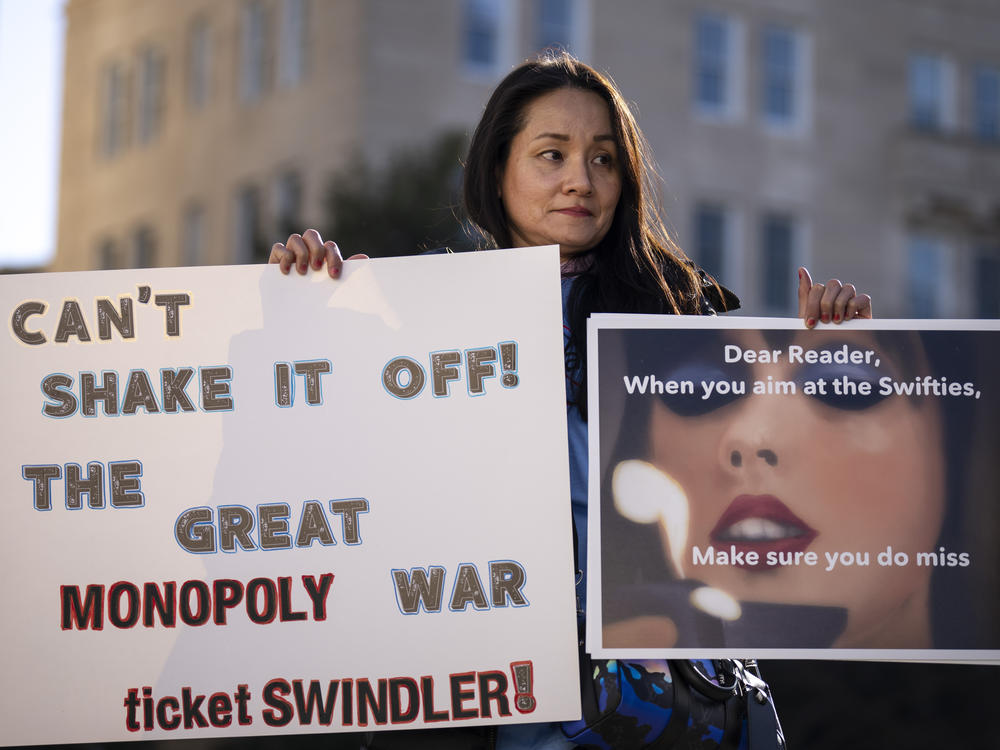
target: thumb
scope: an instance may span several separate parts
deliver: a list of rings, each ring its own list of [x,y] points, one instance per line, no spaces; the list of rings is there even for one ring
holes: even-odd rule
[[[802,266],[798,269],[799,282],[797,291],[798,295],[798,317],[803,317],[806,311],[807,304],[809,293],[813,285],[810,273],[806,267]]]

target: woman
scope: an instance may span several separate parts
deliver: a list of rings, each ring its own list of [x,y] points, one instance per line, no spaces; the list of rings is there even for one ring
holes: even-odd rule
[[[987,647],[996,640],[996,615],[981,603],[996,597],[996,583],[984,580],[977,570],[986,564],[973,535],[961,526],[962,512],[992,494],[988,484],[970,485],[967,468],[976,428],[996,418],[994,401],[976,398],[968,354],[977,348],[966,332],[829,330],[809,334],[792,330],[609,331],[626,356],[601,369],[601,390],[621,390],[624,373],[654,372],[664,381],[699,383],[693,394],[627,395],[619,422],[601,427],[618,431],[603,462],[607,468],[602,486],[604,645],[610,647],[697,646],[910,649]],[[719,622],[706,617],[711,607],[683,609],[694,590],[709,590],[727,593],[737,606]],[[901,395],[892,385],[949,384],[951,395]],[[721,396],[702,398],[701,381],[746,384]],[[728,556],[721,565],[716,550]]]
[[[610,79],[566,54],[552,54],[519,66],[498,85],[486,106],[471,143],[464,174],[464,203],[469,218],[481,231],[487,247],[501,247],[558,244],[563,268],[571,486],[575,524],[580,537],[578,564],[586,560],[587,436],[585,419],[586,371],[585,320],[591,312],[629,312],[705,314],[737,308],[738,299],[694,267],[668,236],[655,205],[651,166],[643,137],[626,102]],[[814,285],[805,269],[800,269],[799,314],[810,328],[819,320],[836,322],[872,316],[870,298],[837,281]],[[294,264],[299,273],[325,266],[332,279],[340,275],[343,262],[338,246],[310,230],[273,246],[270,258],[286,274]],[[538,738],[520,737],[512,747],[559,747],[548,728],[526,725],[524,734],[537,733]],[[580,582],[581,601],[587,583]]]

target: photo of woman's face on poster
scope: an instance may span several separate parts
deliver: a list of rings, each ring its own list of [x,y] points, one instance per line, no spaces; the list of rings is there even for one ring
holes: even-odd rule
[[[998,401],[995,393],[998,331],[879,330],[869,326],[822,329],[601,329],[599,351],[602,631],[604,649],[687,647],[884,650],[995,649],[1000,645],[993,541],[997,527],[991,500],[998,495],[994,468]]]

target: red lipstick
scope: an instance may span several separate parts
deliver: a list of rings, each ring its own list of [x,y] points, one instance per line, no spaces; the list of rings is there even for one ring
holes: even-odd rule
[[[818,534],[776,497],[772,495],[740,495],[735,498],[726,509],[710,533],[712,544],[732,545],[737,551],[758,553],[759,561],[756,566],[741,565],[746,570],[767,570],[779,566],[782,557],[806,550]],[[775,553],[769,565],[767,557],[769,552]]]

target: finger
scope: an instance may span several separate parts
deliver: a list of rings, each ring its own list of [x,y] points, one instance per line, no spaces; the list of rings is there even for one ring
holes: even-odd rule
[[[335,279],[340,277],[344,261],[336,241],[328,241],[323,245],[329,276]]]
[[[802,317],[807,328],[814,328],[817,324],[820,314],[820,304],[825,291],[825,284],[812,284],[807,295],[803,310]]]
[[[370,259],[368,255],[362,253],[358,253],[353,255],[346,259],[347,261],[360,260],[365,260]]]
[[[832,321],[839,324],[843,320],[847,319],[847,312],[850,301],[857,295],[856,289],[853,284],[844,284],[833,303],[832,314]]]
[[[311,268],[318,271],[321,267],[326,256],[326,250],[322,239],[318,231],[314,229],[308,229],[301,235],[308,251],[308,262]]]
[[[831,279],[825,285],[824,292],[820,300],[819,310],[821,322],[826,323],[831,322],[833,313],[834,303],[842,288],[841,282],[836,279]]]
[[[276,263],[279,264],[281,273],[287,275],[295,259],[294,253],[288,250],[284,244],[280,243],[275,243],[272,247],[268,262],[272,264]]]
[[[803,266],[798,269],[798,275],[799,279],[798,290],[799,317],[805,317],[806,307],[809,293],[812,286],[812,280],[810,275],[808,269]]]
[[[873,317],[871,296],[865,294],[859,294],[852,298],[848,304],[845,313],[845,320],[857,319],[870,319]]]
[[[309,251],[301,235],[297,234],[291,234],[285,244],[287,249],[293,253],[296,269],[299,274],[305,274],[308,267],[309,255]]]

